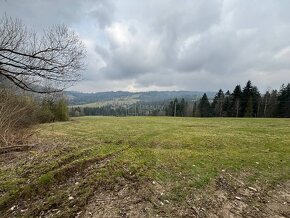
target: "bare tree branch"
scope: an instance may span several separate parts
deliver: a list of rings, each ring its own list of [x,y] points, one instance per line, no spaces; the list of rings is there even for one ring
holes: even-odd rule
[[[84,64],[83,60],[85,56],[85,49],[79,37],[71,30],[65,26],[55,26],[49,29],[45,30],[41,36],[34,32],[28,31],[24,24],[20,20],[9,18],[5,15],[0,21],[0,75],[11,81],[15,85],[25,90],[33,92],[42,93],[54,92],[61,91],[70,86],[75,82],[79,80],[80,76],[79,72],[84,69]],[[49,84],[50,88],[46,90],[43,88]]]

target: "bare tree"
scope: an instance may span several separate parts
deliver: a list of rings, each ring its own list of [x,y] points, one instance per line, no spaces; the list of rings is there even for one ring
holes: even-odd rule
[[[54,26],[51,28],[44,30],[41,35],[27,29],[27,28],[20,20],[11,18],[4,16],[0,21],[0,77],[7,79],[20,88],[29,91],[40,93],[48,93],[61,91],[80,79],[79,71],[84,68],[84,64],[83,60],[85,55],[85,49],[79,37],[74,32],[64,25],[60,26]]]

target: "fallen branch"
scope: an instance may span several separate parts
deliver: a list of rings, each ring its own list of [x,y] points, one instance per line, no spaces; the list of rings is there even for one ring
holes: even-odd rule
[[[22,145],[12,146],[0,148],[0,154],[4,154],[12,152],[17,152],[26,151],[31,149],[35,147],[34,143],[33,145]]]

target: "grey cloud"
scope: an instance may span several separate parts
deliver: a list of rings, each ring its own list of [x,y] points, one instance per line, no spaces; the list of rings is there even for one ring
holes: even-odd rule
[[[84,40],[89,51],[87,71],[83,75],[84,80],[74,88],[85,91],[90,90],[100,91],[104,90],[129,89],[143,90],[154,89],[216,90],[220,88],[231,89],[238,83],[244,84],[250,78],[258,86],[278,88],[283,83],[290,81],[290,12],[290,2],[286,0],[186,0],[182,1],[174,0],[157,0],[139,1],[125,0],[120,1],[104,0],[61,0],[56,3],[48,0],[32,1],[0,0],[0,13],[6,12],[13,17],[19,17],[25,22],[37,28],[57,23],[66,23],[74,28]]]
[[[22,19],[29,26],[31,23],[31,27],[41,29],[51,25],[63,23],[69,25],[71,25],[80,22],[84,19],[95,19],[97,24],[103,27],[110,24],[114,8],[109,0],[60,0],[56,1],[46,0],[37,1],[27,0],[0,0],[1,7],[0,8],[0,12],[2,13],[6,12],[8,16],[10,16]]]
[[[111,1],[98,1],[93,3],[97,6],[88,14],[97,20],[97,24],[102,28],[106,27],[106,26],[110,25],[113,19],[114,11],[114,6]]]

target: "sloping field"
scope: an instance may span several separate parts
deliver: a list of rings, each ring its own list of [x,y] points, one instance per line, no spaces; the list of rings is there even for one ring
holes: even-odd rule
[[[0,217],[146,217],[290,217],[290,119],[207,119],[152,117],[83,117],[69,122],[41,125],[36,146],[20,151],[5,151],[0,154]]]

